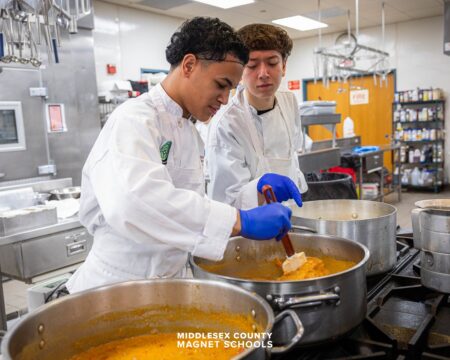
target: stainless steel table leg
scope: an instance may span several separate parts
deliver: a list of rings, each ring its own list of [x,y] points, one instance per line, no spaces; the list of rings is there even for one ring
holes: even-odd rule
[[[3,282],[1,272],[0,273],[0,330],[2,330],[6,331],[7,329],[6,313],[4,297],[3,286]]]
[[[361,200],[363,197],[362,182],[363,184],[363,164],[362,166],[363,161],[360,157],[360,161],[359,176],[359,199]]]

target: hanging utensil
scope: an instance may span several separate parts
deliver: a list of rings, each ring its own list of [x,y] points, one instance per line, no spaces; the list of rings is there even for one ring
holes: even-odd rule
[[[281,241],[287,255],[287,259],[282,263],[283,274],[288,274],[293,272],[299,269],[306,261],[306,256],[304,252],[296,253],[294,249],[291,241],[287,233],[282,237]],[[272,188],[269,184],[262,187],[262,192],[266,200],[267,204],[278,202]]]
[[[3,11],[1,8],[0,15],[1,24],[0,31],[0,60],[1,62],[4,56],[5,56],[4,49],[4,39],[3,28],[4,22],[3,15]]]

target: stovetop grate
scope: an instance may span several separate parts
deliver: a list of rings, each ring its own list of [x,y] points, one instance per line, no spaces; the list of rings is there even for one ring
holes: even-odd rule
[[[393,270],[387,274],[367,278],[368,296],[368,310],[367,315],[363,323],[347,336],[339,340],[320,346],[308,348],[298,348],[276,359],[327,359],[331,360],[352,359],[431,359],[450,360],[450,296],[422,287],[420,280],[420,252],[413,248],[412,237],[408,236],[397,237],[397,262]]]

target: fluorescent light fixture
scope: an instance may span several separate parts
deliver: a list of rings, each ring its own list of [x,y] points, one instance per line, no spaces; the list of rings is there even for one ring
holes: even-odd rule
[[[194,0],[194,1],[206,4],[224,9],[227,9],[243,5],[254,3],[254,0]]]
[[[297,15],[298,16],[294,16],[275,20],[271,21],[276,24],[302,31],[306,31],[321,28],[328,27],[328,25],[324,23],[305,17]]]

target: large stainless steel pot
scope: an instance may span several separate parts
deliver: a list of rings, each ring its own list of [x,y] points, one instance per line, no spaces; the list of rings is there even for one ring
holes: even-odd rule
[[[198,265],[215,263],[196,257],[189,258],[194,277],[205,279],[214,279],[238,285],[246,289],[254,292],[266,298],[276,312],[286,309],[294,309],[299,316],[305,328],[305,333],[299,344],[303,345],[321,342],[335,338],[346,333],[358,325],[364,319],[366,312],[366,277],[365,266],[369,256],[369,251],[362,245],[349,240],[325,235],[291,233],[290,237],[296,251],[305,251],[308,256],[321,255],[329,255],[338,259],[355,261],[357,265],[346,271],[323,277],[297,281],[260,281],[243,279],[236,276],[226,276],[206,271]],[[243,264],[250,264],[255,261],[264,259],[269,260],[286,257],[281,243],[274,241],[250,241],[241,237],[237,237],[230,240],[225,252],[223,260],[218,264],[226,264],[230,263],[238,269]]]
[[[313,228],[317,233],[333,235],[349,239],[365,245],[370,250],[370,258],[367,265],[367,275],[374,275],[386,272],[394,267],[396,260],[396,240],[397,212],[396,208],[388,204],[378,202],[359,200],[321,200],[303,203],[303,207],[293,207],[292,224]]]
[[[304,331],[301,323],[294,311],[287,311],[274,318],[273,312],[269,305],[260,297],[233,285],[218,282],[190,279],[159,279],[127,282],[99,288],[62,298],[38,309],[28,315],[6,335],[2,343],[3,360],[32,360],[66,359],[90,347],[132,335],[136,335],[167,331],[174,332],[192,331],[196,326],[203,327],[219,332],[233,331],[215,320],[199,323],[189,315],[189,311],[181,312],[178,309],[193,308],[212,312],[217,311],[248,315],[254,322],[258,332],[270,333],[274,324],[286,318],[295,324],[296,328],[291,339],[284,346],[272,348],[272,352],[283,352],[297,343]],[[245,350],[236,359],[264,359],[269,356],[267,347],[261,346]]]
[[[433,200],[424,200],[416,203],[417,208],[411,212],[414,235],[414,246],[421,249],[421,283],[426,287],[443,292],[450,293],[450,199],[437,199]]]

